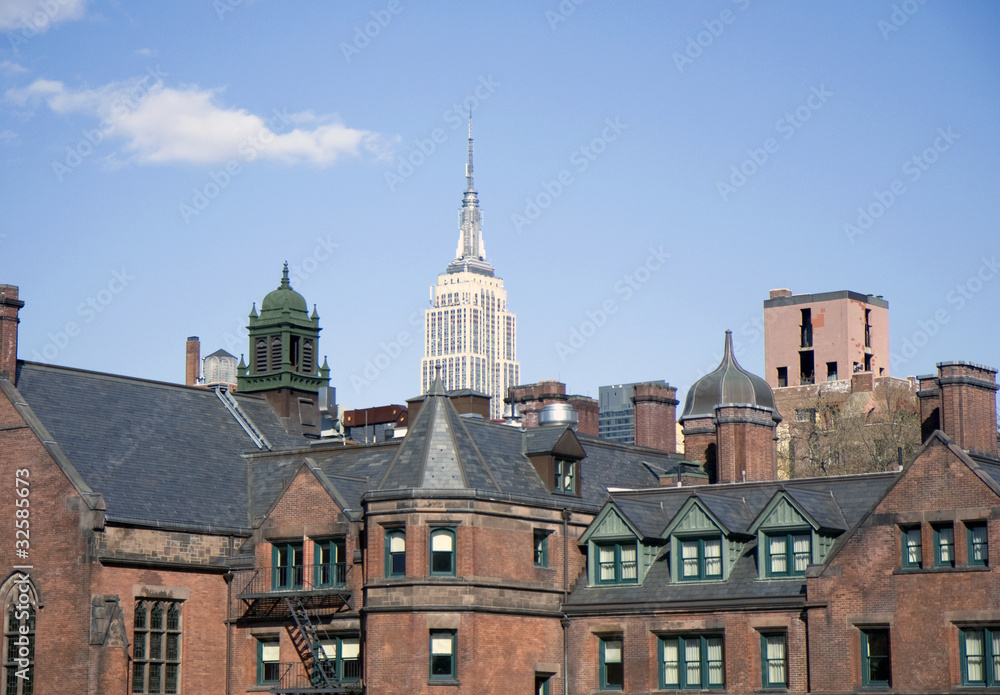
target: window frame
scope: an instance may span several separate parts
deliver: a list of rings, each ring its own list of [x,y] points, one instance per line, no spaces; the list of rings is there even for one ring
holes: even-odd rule
[[[351,683],[360,681],[361,677],[360,635],[354,634],[341,635],[325,634],[320,634],[320,645],[323,652],[323,659],[319,659],[318,663],[332,664],[333,668],[327,670],[327,676],[339,683]],[[344,644],[345,640],[352,640],[357,643],[358,655],[352,659],[345,659],[343,655]],[[349,662],[357,663],[356,675],[346,676],[344,665]],[[326,648],[324,643],[333,643],[334,654],[332,658],[326,654]]]
[[[761,644],[761,662],[762,688],[787,688],[789,672],[788,666],[789,662],[788,657],[788,640],[786,631],[779,631],[769,630],[760,634]],[[768,638],[781,637],[783,652],[780,660],[784,676],[781,681],[772,681],[770,677],[770,667],[772,661],[777,661],[777,659],[771,659],[768,655]]]
[[[346,538],[339,537],[325,540],[314,541],[313,550],[313,563],[314,569],[313,586],[318,587],[346,587],[347,562],[346,549]],[[330,553],[330,561],[322,562],[323,551]],[[329,569],[329,580],[323,581],[323,569]]]
[[[432,576],[456,576],[457,570],[457,535],[454,527],[446,526],[430,527],[428,547],[429,559],[429,574]],[[450,539],[451,549],[447,551],[434,550],[434,542],[436,537],[445,537]],[[441,570],[435,569],[435,557],[449,557],[449,568],[446,570]]]
[[[10,695],[22,695],[34,692],[35,643],[37,612],[34,599],[33,587],[29,595],[31,599],[28,604],[19,603],[17,599],[21,591],[16,583],[10,590],[4,606],[3,621],[3,641],[4,692]],[[15,637],[19,639],[23,634],[28,636],[28,678],[17,678],[17,672],[23,670],[15,660],[20,657],[16,645],[12,643]],[[28,616],[19,620],[18,616],[26,611]],[[28,627],[25,634],[19,630],[23,627]]]
[[[290,541],[286,542],[272,542],[271,587],[273,591],[291,591],[303,589],[304,569],[303,561],[304,555],[304,545],[302,541]],[[288,560],[297,559],[299,562],[288,562],[279,565],[284,551]]]
[[[572,459],[560,458],[556,458],[553,469],[554,471],[554,484],[553,491],[558,494],[574,496],[577,496],[578,472],[578,461]],[[569,485],[567,486],[566,481],[567,475],[569,479]],[[565,471],[568,467],[569,472]]]
[[[923,568],[922,545],[922,529],[920,525],[908,525],[900,527],[901,539],[901,566],[905,568]],[[915,561],[910,561],[909,556],[909,549],[915,548],[917,557]],[[913,534],[915,534],[916,543],[911,545],[913,538]]]
[[[669,690],[724,690],[726,686],[725,634],[720,632],[708,632],[706,633],[685,633],[659,636],[657,653],[658,657],[659,688]],[[686,659],[687,652],[686,648],[688,641],[698,640],[698,663],[699,683],[688,684],[687,680],[688,663]],[[710,671],[712,663],[708,656],[709,640],[718,640],[721,654],[719,661],[721,683],[708,683],[711,677]],[[676,648],[677,662],[676,660],[677,678],[676,682],[666,682],[666,647],[670,643]]]
[[[721,533],[701,536],[677,537],[677,576],[679,581],[704,581],[721,580],[725,574],[724,561],[725,552],[724,545],[724,540]],[[685,575],[683,551],[684,543],[698,542],[698,575]],[[708,574],[707,567],[707,556],[705,552],[705,541],[715,541],[719,541],[719,574]]]
[[[279,682],[280,678],[280,639],[277,635],[271,636],[262,636],[256,636],[257,644],[257,685],[269,685]],[[279,658],[273,661],[264,661],[264,652],[265,646],[272,646],[278,648],[279,652]],[[272,664],[275,666],[273,678],[267,678],[267,666]]]
[[[405,527],[394,527],[385,529],[385,578],[406,577],[406,531]],[[392,544],[393,538],[401,538],[403,545],[403,550],[394,552],[392,549]],[[402,568],[397,569],[395,561],[398,557],[401,561]]]
[[[624,647],[622,635],[607,635],[599,637],[599,690],[606,690],[619,691],[624,690],[625,673],[624,672]],[[607,650],[609,643],[615,643],[616,641],[618,645],[618,661],[609,662],[607,659]],[[620,677],[620,683],[609,681],[608,665],[610,664],[618,666],[617,670]],[[616,677],[612,674],[612,678]]]
[[[806,568],[812,563],[813,540],[811,530],[793,529],[783,529],[779,531],[763,531],[765,559],[764,565],[765,571],[764,576],[770,578],[782,578],[804,576]],[[771,546],[771,539],[781,537],[785,537],[785,545],[784,556],[786,570],[776,572],[773,568]],[[808,559],[804,568],[800,571],[794,569],[796,554],[794,548],[795,537],[808,537]]]
[[[632,538],[625,540],[608,540],[594,541],[595,577],[595,583],[603,585],[618,584],[638,584],[639,545],[637,539]],[[613,548],[614,554],[614,570],[613,577],[609,579],[602,579],[602,563],[600,558],[601,548]],[[623,578],[622,547],[633,547],[635,553],[634,566],[634,578]]]
[[[985,625],[983,626],[970,626],[959,629],[960,667],[963,686],[988,688],[1000,687],[1000,679],[994,677],[1000,661],[1000,644],[994,644],[994,640],[1000,641],[1000,625]],[[982,640],[980,656],[982,660],[980,667],[982,678],[978,680],[969,679],[967,636],[972,633],[979,633]]]
[[[169,599],[158,599],[136,596],[133,617],[131,673],[132,681],[130,692],[136,695],[150,693],[161,693],[165,695],[176,695],[181,692],[181,676],[183,621],[181,608],[184,601]],[[158,627],[153,626],[153,613],[160,609],[161,621]],[[171,628],[170,613],[176,608],[177,626]],[[175,637],[175,652],[171,659],[170,652],[171,636]],[[150,683],[153,679],[159,682],[157,690],[150,690]],[[145,619],[140,627],[138,620],[140,607]],[[173,666],[173,687],[169,688],[171,668]],[[154,653],[154,637],[157,646]]]
[[[545,530],[535,529],[533,533],[533,563],[536,568],[549,568],[549,556],[548,539],[552,532]]]
[[[457,630],[429,630],[429,681],[457,681]],[[448,655],[450,667],[448,673],[441,673],[435,674],[435,656],[443,656],[443,654],[435,654],[434,649],[434,642],[435,638],[441,639],[450,638],[450,651]]]
[[[935,552],[934,566],[941,568],[955,567],[955,549],[954,526],[951,522],[942,524],[936,524],[932,526]],[[948,546],[950,553],[950,557],[947,561],[943,559],[942,549]],[[943,531],[947,532],[946,537],[950,535],[950,539],[945,540],[942,536]]]
[[[967,565],[972,566],[982,566],[984,567],[989,565],[989,550],[988,525],[985,520],[979,520],[965,522],[967,541]],[[982,529],[984,536],[981,543],[975,539],[976,530]],[[976,560],[976,548],[982,546],[982,558]]]
[[[862,669],[862,687],[866,688],[873,687],[891,687],[892,681],[891,638],[891,632],[889,626],[860,628],[861,663]],[[871,679],[873,656],[869,653],[870,637],[877,633],[885,633],[886,655],[875,655],[875,659],[884,659],[888,665],[888,677],[884,679]]]

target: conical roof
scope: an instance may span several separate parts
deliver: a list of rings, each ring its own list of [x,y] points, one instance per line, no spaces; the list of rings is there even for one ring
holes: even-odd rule
[[[775,418],[780,418],[775,407],[772,389],[763,379],[743,369],[734,358],[732,343],[732,332],[726,330],[724,357],[717,368],[694,383],[688,392],[681,420],[714,416],[716,406],[723,404],[747,404],[771,410]]]

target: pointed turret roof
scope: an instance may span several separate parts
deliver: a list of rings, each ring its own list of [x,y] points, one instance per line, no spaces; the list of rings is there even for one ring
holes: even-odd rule
[[[414,421],[410,423],[406,438],[390,464],[378,486],[380,490],[411,488],[436,489],[486,489],[500,490],[500,486],[486,464],[478,448],[443,387],[438,370],[424,403]]]

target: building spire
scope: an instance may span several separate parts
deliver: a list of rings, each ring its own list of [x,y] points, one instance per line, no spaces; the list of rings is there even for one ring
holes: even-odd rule
[[[481,214],[478,203],[478,197],[474,186],[473,167],[473,147],[471,110],[468,125],[469,132],[468,145],[468,161],[466,165],[467,186],[463,196],[462,206],[460,210],[460,235],[455,260],[449,266],[449,272],[459,272],[467,268],[470,261],[475,262],[479,272],[485,272],[492,275],[492,268],[486,260],[481,231]]]

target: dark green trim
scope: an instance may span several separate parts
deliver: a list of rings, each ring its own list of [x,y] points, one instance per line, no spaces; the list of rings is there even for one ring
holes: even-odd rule
[[[921,568],[923,564],[922,559],[922,534],[920,525],[914,526],[904,526],[900,527],[901,537],[901,566],[905,568]],[[910,542],[915,539],[916,540],[917,558],[915,562],[910,562],[909,557]]]
[[[624,651],[622,635],[599,638],[600,642],[599,651],[599,686],[601,690],[624,690]],[[619,653],[617,662],[607,662],[606,652],[608,645],[617,642]]]
[[[718,633],[710,633],[699,635],[689,635],[661,636],[658,641],[659,683],[661,689],[723,690],[725,686],[725,645],[724,634]],[[698,683],[687,683],[686,643],[693,640],[698,640],[699,654],[698,668],[699,678]],[[722,652],[719,664],[721,671],[721,683],[709,684],[711,663],[708,658],[708,640],[720,640],[720,647]],[[666,644],[676,647],[677,659],[676,664],[677,680],[668,682],[666,678]]]
[[[935,551],[935,558],[934,562],[936,567],[955,567],[955,550],[954,527],[952,523],[933,525],[933,535]],[[945,560],[942,552],[943,548],[948,548],[949,559]],[[942,535],[942,531],[948,532]]]
[[[266,663],[263,659],[263,651],[265,644],[277,646],[281,643],[277,636],[269,637],[257,637],[257,685],[265,685],[278,682],[278,675],[276,672],[273,678],[267,679],[265,671],[265,664],[270,663],[278,664],[280,660]]]
[[[404,577],[406,573],[406,535],[405,528],[388,528],[385,534],[385,577]],[[398,537],[402,538],[404,548],[402,552],[392,553],[391,548],[391,542],[393,537]],[[399,562],[393,562],[394,559]]]
[[[862,683],[862,687],[891,687],[891,653],[890,632],[889,627],[860,630],[861,640]],[[873,640],[877,643],[873,646],[877,649],[883,645],[877,644],[884,638],[885,654],[879,653],[873,655],[869,653]]]
[[[628,541],[606,542],[593,542],[595,558],[595,584],[631,584],[638,583],[639,558],[638,549],[638,544],[634,539]],[[601,548],[613,548],[614,556],[614,568],[613,577],[609,579],[603,579],[601,552]],[[634,568],[634,576],[626,579],[623,574],[622,548],[633,547],[635,558],[633,562]]]
[[[548,538],[550,534],[548,531],[540,530],[535,530],[533,534],[533,553],[534,565],[537,567],[548,567],[549,563]]]
[[[966,522],[967,550],[967,564],[970,566],[987,566],[989,562],[988,535],[988,527],[986,521],[978,521],[974,522]],[[977,543],[974,537],[974,530],[982,529],[984,534],[982,541]],[[981,554],[981,558],[975,559],[978,550]]]
[[[811,529],[804,532],[800,530],[775,533],[764,533],[765,558],[764,567],[766,577],[778,577],[801,576],[805,575],[805,568],[798,570],[794,569],[795,561],[794,538],[805,536],[809,538],[808,558],[805,566],[811,564],[813,540]],[[785,536],[785,571],[774,571],[772,567],[771,539]]]
[[[430,576],[456,576],[457,539],[454,527],[432,527],[429,536],[429,560]],[[451,546],[451,551],[434,551],[433,547],[435,538],[442,536],[450,538]]]
[[[434,681],[457,681],[457,638],[455,630],[431,630],[429,638],[429,680]],[[434,653],[433,646],[435,638],[441,639],[450,638],[451,647],[448,655]]]
[[[315,541],[313,554],[314,564],[314,587],[342,587],[346,585],[346,542],[344,538],[328,540]],[[323,555],[327,555],[329,557],[324,561]]]
[[[720,534],[696,538],[678,538],[677,576],[679,581],[696,581],[716,579],[722,579],[724,572],[723,566],[725,551],[725,543]],[[684,566],[683,547],[684,543],[691,543],[698,542],[697,556],[698,564],[698,574],[688,576],[684,574]],[[714,541],[719,540],[719,572],[709,574],[707,567],[707,557],[705,549],[705,541]]]
[[[775,632],[762,632],[760,636],[761,644],[761,662],[762,688],[788,688],[788,641],[786,632]],[[784,679],[780,681],[774,681],[770,680],[770,669],[771,661],[768,657],[767,646],[767,639],[770,637],[780,637],[783,639],[784,652],[782,660],[783,664]]]
[[[291,589],[301,589],[303,585],[303,568],[302,564],[303,552],[303,544],[299,542],[272,543],[272,590]],[[282,562],[282,553],[286,554]]]

